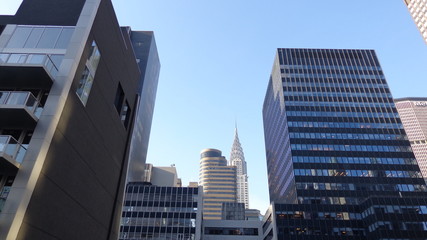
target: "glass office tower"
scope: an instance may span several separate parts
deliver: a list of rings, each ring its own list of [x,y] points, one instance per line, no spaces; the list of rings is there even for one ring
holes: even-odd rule
[[[278,49],[264,102],[263,113],[270,199],[274,203],[265,218],[264,232],[267,239],[317,239],[320,234],[326,239],[425,239],[427,235],[426,187],[398,114],[380,65],[373,50]]]

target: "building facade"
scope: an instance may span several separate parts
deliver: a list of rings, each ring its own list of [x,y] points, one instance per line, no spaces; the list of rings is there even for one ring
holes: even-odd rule
[[[263,115],[270,199],[272,203],[270,214],[265,214],[263,231],[267,239],[318,239],[321,235],[323,239],[423,239],[427,237],[427,216],[426,187],[408,140],[380,65],[374,50],[312,49],[278,49],[269,82],[263,108]]]
[[[142,76],[132,44],[132,32],[120,29],[111,2],[107,0],[78,0],[74,1],[56,0],[24,0],[15,16],[0,16],[0,162],[0,208],[0,239],[118,239],[120,216],[129,156],[130,142],[141,97],[138,89]]]
[[[237,202],[245,204],[245,208],[249,208],[249,196],[248,185],[247,164],[244,156],[243,149],[239,140],[237,128],[236,126],[234,139],[230,155],[229,165],[236,166],[236,170],[237,170],[236,174],[237,194]]]
[[[173,165],[169,167],[156,167],[149,163],[145,164],[145,174],[143,180],[145,182],[152,183],[150,184],[160,186],[177,187],[181,187],[181,181],[178,177],[177,171],[175,166]]]
[[[412,149],[414,153],[423,176],[426,181],[427,177],[427,98],[401,98],[399,99],[395,99],[395,103],[409,140],[411,144]]]
[[[425,42],[427,43],[427,1],[425,0],[404,0],[405,3],[411,15]]]
[[[131,31],[129,27],[126,27],[125,30],[130,37],[135,54],[136,60],[141,73],[138,89],[138,99],[136,109],[136,117],[130,146],[129,163],[127,178],[128,182],[144,181],[141,179],[144,172],[147,153],[154,109],[160,70],[160,63],[154,33],[150,31]]]
[[[124,208],[123,209],[119,240],[173,239],[180,240],[200,240],[202,216],[202,193],[201,188],[181,187],[173,187],[157,186],[139,182],[134,182],[127,185]]]
[[[214,149],[204,149],[201,153],[200,165],[199,180],[200,185],[203,186],[203,219],[213,219],[220,220],[222,216],[221,210],[223,202],[236,202],[236,167],[227,165],[227,161],[220,150]]]
[[[219,239],[224,240],[262,240],[261,221],[231,220],[204,220],[202,227],[202,240],[217,240]]]

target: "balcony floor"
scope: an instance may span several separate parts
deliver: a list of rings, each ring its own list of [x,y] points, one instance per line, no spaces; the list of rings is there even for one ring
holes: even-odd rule
[[[23,107],[17,108],[1,107],[6,105],[0,105],[0,126],[3,128],[11,128],[30,129],[34,129],[37,123],[37,118],[31,113],[24,108]]]
[[[26,89],[49,89],[54,81],[51,76],[42,65],[38,66],[33,65],[29,66],[16,64],[17,65],[6,64],[8,65],[0,65],[0,88],[5,89],[25,88]]]

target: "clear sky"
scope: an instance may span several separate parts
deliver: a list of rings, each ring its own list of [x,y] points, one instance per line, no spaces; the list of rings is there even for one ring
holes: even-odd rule
[[[131,26],[133,30],[154,30],[161,63],[161,69],[147,162],[160,166],[175,164],[185,186],[190,181],[198,181],[199,153],[203,148],[216,148],[222,150],[224,156],[229,157],[233,139],[235,122],[237,122],[240,138],[248,166],[250,202],[251,207],[265,211],[269,203],[262,117],[262,106],[276,48],[338,48],[375,49],[394,97],[427,97],[427,46],[423,41],[402,0],[355,0],[351,1],[335,0],[265,0],[178,0],[112,0],[121,25]],[[0,10],[7,10],[15,0],[0,0]]]

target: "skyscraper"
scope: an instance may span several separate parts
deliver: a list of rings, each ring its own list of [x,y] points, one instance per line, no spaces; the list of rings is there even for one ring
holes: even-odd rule
[[[0,239],[14,240],[19,239],[117,239],[119,227],[122,201],[128,164],[130,143],[138,111],[138,105],[153,105],[153,102],[140,102],[142,91],[138,91],[144,77],[140,74],[145,70],[139,67],[132,41],[136,35],[143,34],[120,28],[110,0],[24,0],[15,16],[0,16],[0,212]],[[141,57],[140,61],[148,61]]]
[[[248,209],[249,207],[248,181],[247,170],[247,166],[244,155],[238,135],[237,126],[235,129],[235,134],[229,161],[231,166],[236,166],[236,170],[237,176],[236,180],[237,188],[237,202],[245,204],[245,208]]]
[[[272,202],[272,207],[265,217],[264,234],[268,239],[318,239],[320,234],[325,239],[406,239],[423,239],[427,237],[427,201],[426,187],[408,140],[380,65],[373,50],[313,49],[278,49],[265,98],[263,109],[264,128],[270,198]]]
[[[404,0],[405,4],[406,4],[411,15],[425,42],[427,43],[427,1],[425,0]]]
[[[427,98],[402,98],[398,99],[395,99],[395,103],[409,140],[417,161],[425,180],[427,180]]]
[[[201,153],[200,165],[199,182],[203,187],[203,219],[213,219],[220,220],[222,216],[222,204],[225,202],[236,202],[236,167],[227,165],[227,161],[220,150],[214,149],[204,149]]]

